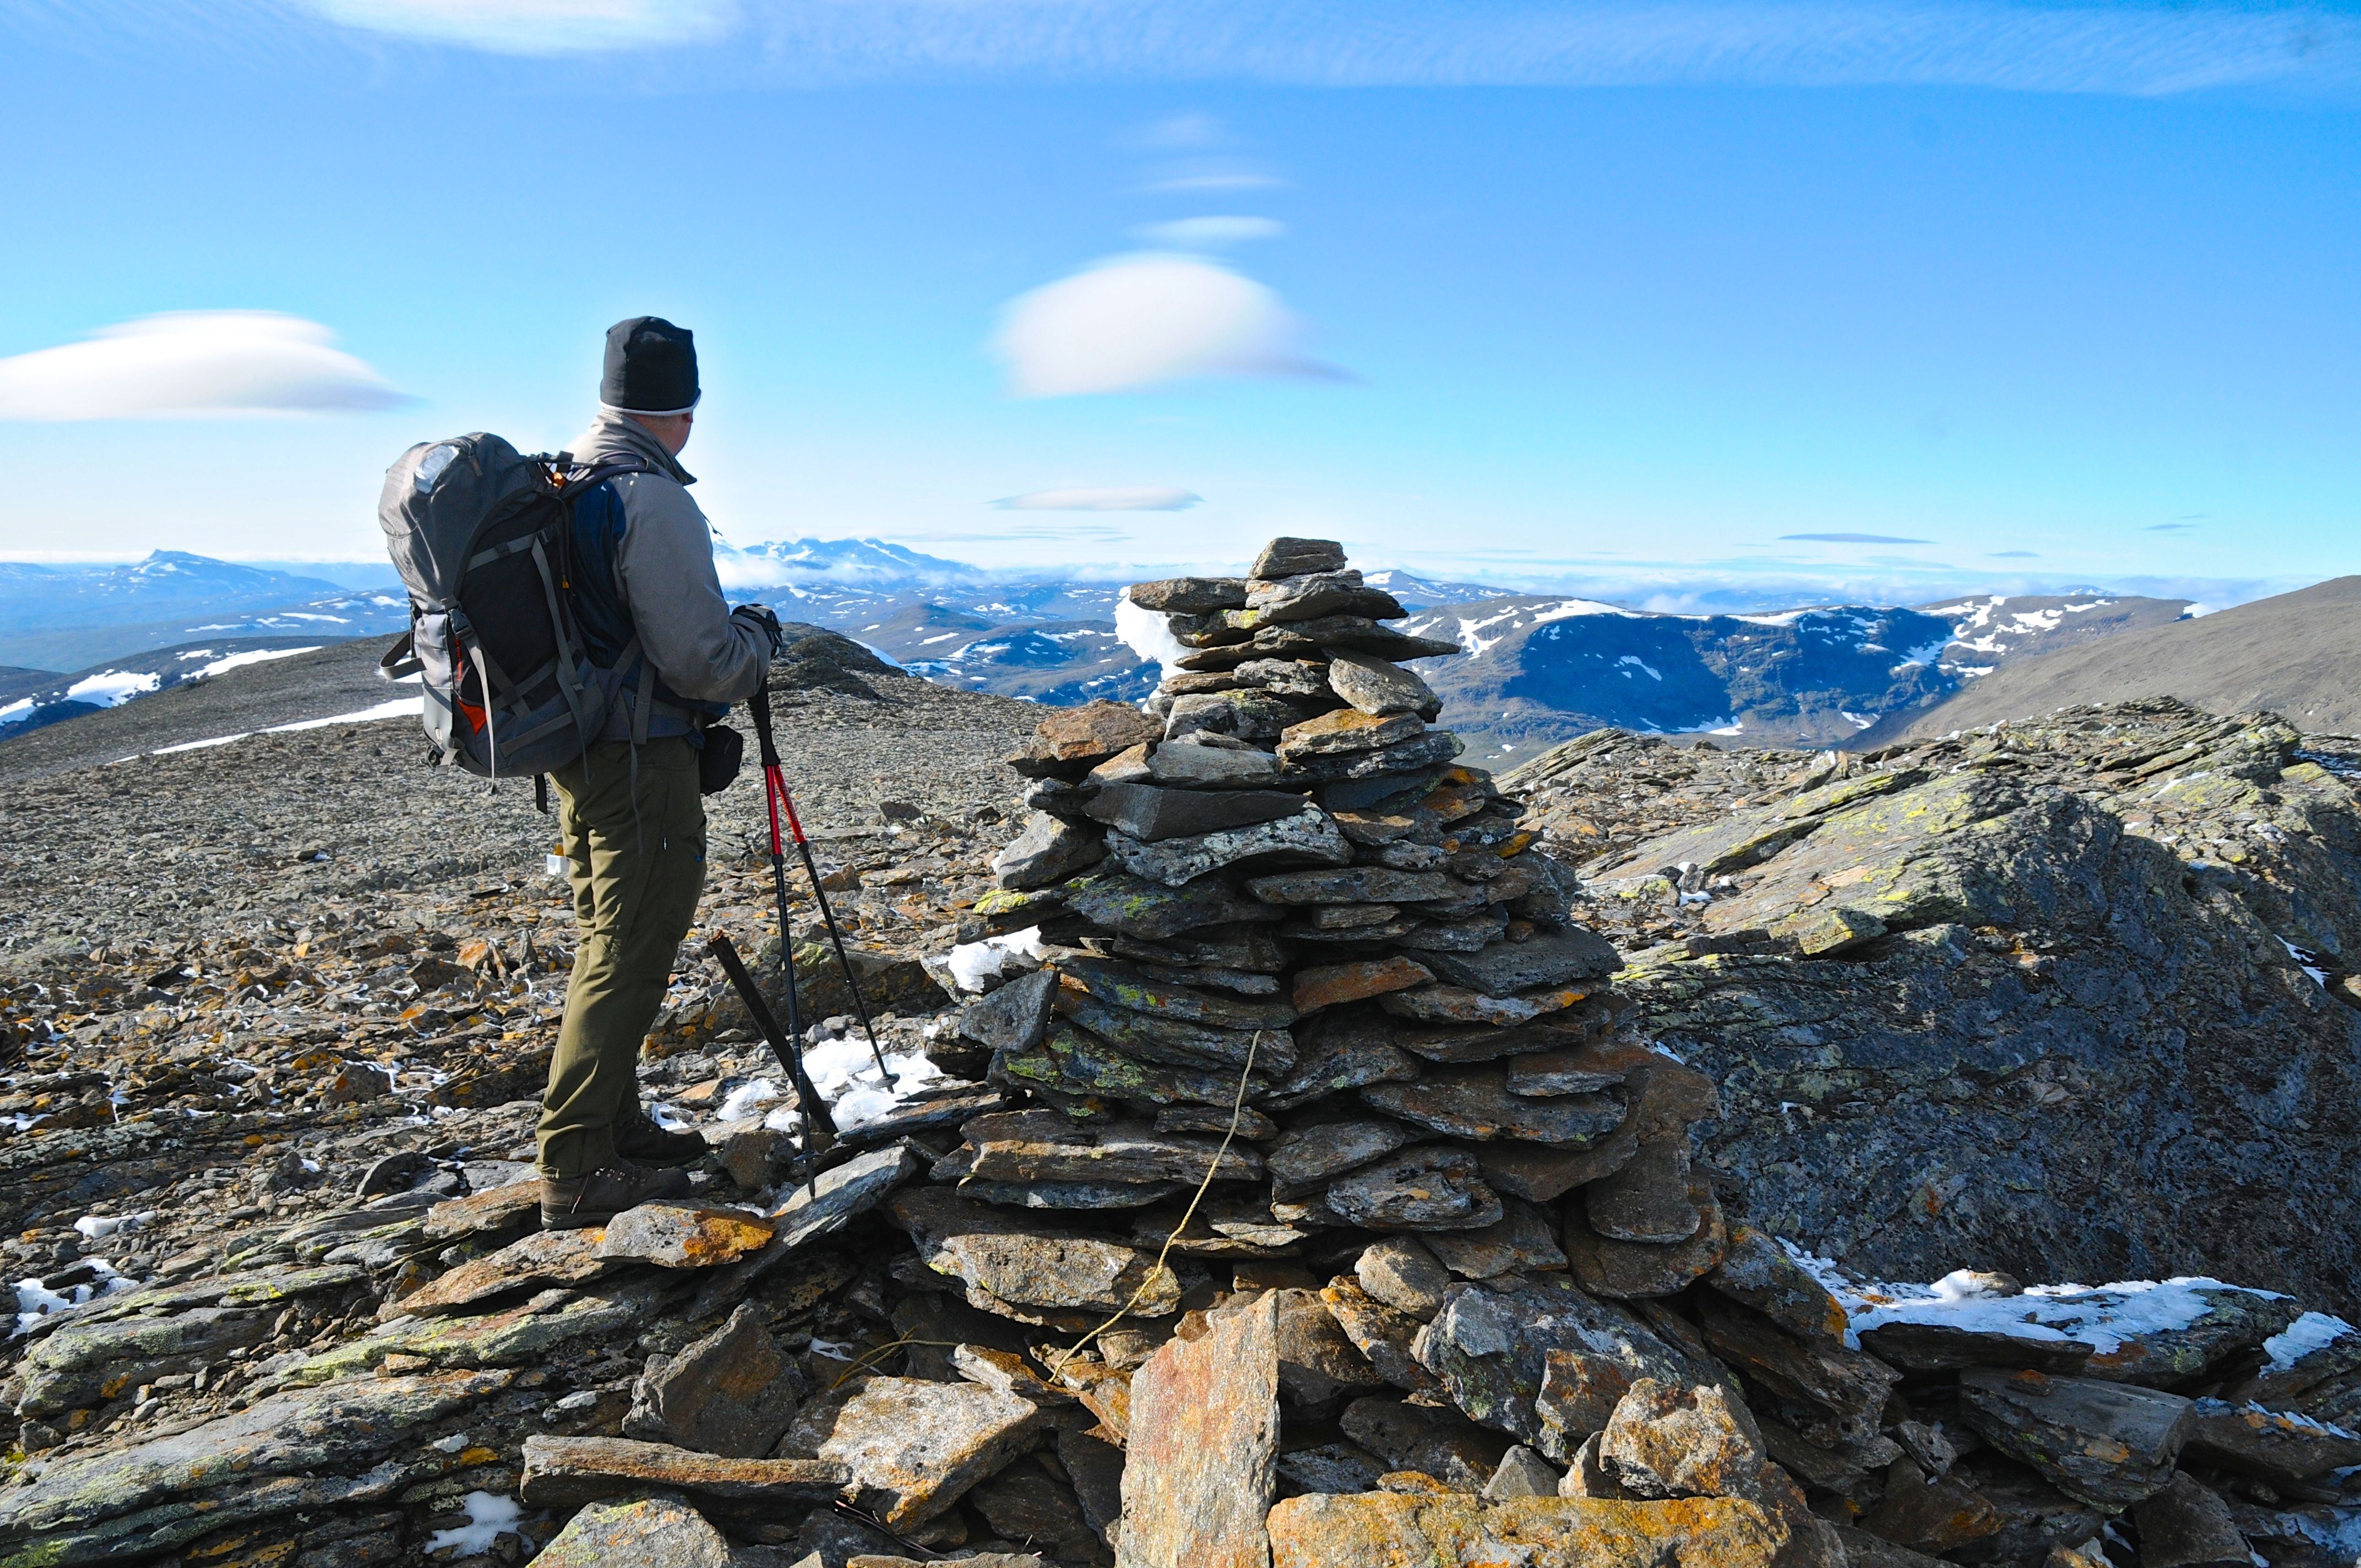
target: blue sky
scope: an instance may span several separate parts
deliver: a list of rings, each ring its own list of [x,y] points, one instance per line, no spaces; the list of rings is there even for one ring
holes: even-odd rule
[[[411,441],[479,427],[554,447],[589,412],[607,323],[653,311],[697,331],[708,397],[686,459],[728,538],[875,535],[985,565],[1064,569],[1234,565],[1278,532],[1342,536],[1364,560],[1484,580],[1562,584],[1668,606],[1708,594],[1901,598],[2081,580],[2224,600],[2361,568],[2361,21],[2323,8],[1837,5],[1109,4],[1102,0],[346,0],[58,5],[0,0],[0,181],[10,234],[0,258],[0,555],[126,556],[162,545],[244,558],[369,557],[379,476]],[[216,337],[260,331],[292,411],[165,418],[199,391],[78,393],[84,359],[40,355],[170,312],[277,312],[317,328],[213,323]],[[158,377],[154,325],[127,340],[134,374]]]

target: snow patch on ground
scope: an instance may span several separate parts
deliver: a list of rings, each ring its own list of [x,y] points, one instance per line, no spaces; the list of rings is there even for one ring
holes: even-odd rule
[[[305,647],[246,651],[222,657],[192,672],[190,678],[210,678],[237,668],[319,651],[319,645]]]
[[[85,702],[101,707],[113,707],[158,689],[161,677],[155,672],[125,672],[109,670],[86,677],[67,688],[63,700]]]
[[[435,1531],[424,1545],[424,1552],[431,1554],[446,1547],[454,1548],[454,1558],[462,1558],[491,1552],[500,1534],[522,1534],[517,1528],[523,1515],[518,1500],[473,1490],[462,1500],[469,1519],[468,1525]]]
[[[1847,1343],[1858,1348],[1860,1333],[1888,1323],[1905,1322],[2006,1334],[2024,1339],[2088,1343],[2097,1354],[2112,1354],[2135,1338],[2189,1327],[2209,1311],[2209,1296],[2225,1292],[2273,1299],[2276,1293],[2235,1286],[2206,1276],[2116,1282],[2096,1287],[2068,1283],[2026,1287],[2021,1294],[1996,1294],[1991,1277],[1961,1269],[1930,1284],[1862,1282],[1853,1279],[1831,1260],[1813,1255],[1790,1241],[1781,1243],[1790,1255],[1831,1291],[1850,1316]]]

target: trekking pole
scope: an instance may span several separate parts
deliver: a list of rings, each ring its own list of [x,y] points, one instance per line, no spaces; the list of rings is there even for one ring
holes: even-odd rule
[[[782,956],[789,970],[792,995],[792,970],[781,828],[782,813],[802,860],[848,989],[886,1089],[891,1091],[894,1079],[886,1065],[858,982],[849,960],[841,934],[824,891],[808,842],[794,810],[773,732],[766,675],[764,683],[749,699],[749,710],[755,723],[761,762],[765,781],[771,835],[771,853],[780,909]]]
[[[796,1091],[807,1131],[804,1141],[807,1158],[825,1153],[837,1139],[831,1116],[803,1067],[799,1047],[784,1036],[765,1001],[727,935],[716,934],[708,940],[708,949],[719,962],[758,1028],[790,1075]],[[788,975],[787,1003],[791,1021],[796,1015],[792,970]]]

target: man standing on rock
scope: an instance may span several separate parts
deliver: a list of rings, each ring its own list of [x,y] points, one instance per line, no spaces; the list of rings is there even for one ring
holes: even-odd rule
[[[679,946],[694,918],[705,875],[705,820],[699,787],[700,729],[760,688],[781,641],[778,620],[763,606],[727,607],[714,568],[710,526],[684,487],[695,481],[680,463],[700,395],[692,334],[658,317],[633,317],[609,330],[598,417],[571,448],[577,464],[640,457],[651,471],[618,477],[581,498],[576,514],[577,539],[612,541],[605,554],[586,549],[575,589],[585,634],[601,663],[613,663],[635,644],[656,675],[642,737],[635,741],[636,702],[620,700],[606,732],[576,762],[552,771],[561,801],[559,821],[577,923],[577,948],[537,1133],[544,1227],[598,1226],[636,1203],[687,1190],[684,1166],[707,1152],[701,1135],[660,1128],[639,1104],[636,1069],[641,1044],[663,1001]]]

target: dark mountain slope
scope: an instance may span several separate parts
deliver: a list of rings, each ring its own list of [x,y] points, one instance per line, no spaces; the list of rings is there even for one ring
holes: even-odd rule
[[[2345,576],[2198,619],[2148,628],[1998,669],[1923,712],[1894,716],[1854,742],[1864,750],[1908,737],[1928,736],[2041,715],[2070,705],[2170,696],[2218,714],[2267,708],[2307,730],[2361,731],[2361,576]]]

